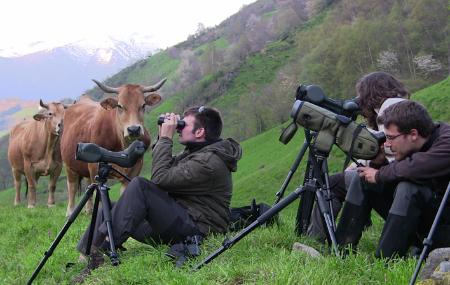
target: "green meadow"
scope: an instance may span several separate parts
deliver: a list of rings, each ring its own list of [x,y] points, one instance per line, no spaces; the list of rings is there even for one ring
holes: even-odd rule
[[[294,232],[295,217],[299,201],[295,201],[279,214],[279,224],[269,227],[259,227],[209,264],[195,273],[189,269],[222,245],[225,235],[212,236],[203,243],[201,257],[189,261],[184,268],[177,269],[164,254],[169,249],[167,245],[151,246],[130,240],[124,245],[128,250],[120,253],[121,265],[114,268],[108,261],[90,276],[84,284],[407,284],[415,266],[415,259],[396,260],[388,263],[375,259],[373,255],[382,226],[382,220],[374,213],[372,219],[374,223],[364,234],[357,254],[351,255],[344,259],[334,256],[327,247],[309,238],[297,236]],[[56,207],[46,208],[45,184],[39,188],[38,205],[35,209],[27,209],[25,199],[18,207],[13,207],[14,192],[12,188],[0,192],[0,284],[25,284],[66,221],[65,214],[66,206],[64,181],[60,181]],[[253,197],[258,202],[273,204],[276,199],[275,194],[279,190],[295,159],[304,139],[303,130],[299,129],[289,144],[284,145],[278,141],[281,129],[286,123],[242,142],[243,156],[233,177],[234,185],[233,206],[248,205]],[[79,255],[75,249],[77,242],[89,223],[91,216],[82,212],[73,223],[35,280],[35,284],[66,284],[84,268],[85,264],[78,261]],[[414,94],[413,99],[422,102],[428,107],[433,118],[437,120],[449,121],[448,113],[450,88],[448,79]],[[293,243],[298,241],[320,250],[322,257],[314,258],[291,250]],[[330,173],[340,171],[345,157],[335,146],[329,158]],[[305,165],[304,160],[293,177],[286,191],[285,197],[301,184]],[[110,196],[112,200],[118,200],[118,185],[111,185]],[[143,176],[148,177],[150,167],[147,153]],[[170,100],[167,106],[161,106],[161,112],[166,108],[170,110]],[[65,268],[68,262],[76,263],[73,267]],[[229,238],[237,233],[229,233]]]

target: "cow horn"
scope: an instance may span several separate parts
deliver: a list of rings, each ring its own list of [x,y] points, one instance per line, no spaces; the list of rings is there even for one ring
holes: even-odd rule
[[[105,85],[98,81],[94,79],[92,79],[98,86],[101,89],[105,92],[108,93],[114,93],[118,94],[119,92],[119,88],[116,88],[110,87],[106,85]]]
[[[164,84],[167,79],[168,78],[165,78],[163,79],[157,83],[151,86],[144,86],[142,90],[144,93],[147,92],[152,92],[157,90]]]
[[[42,99],[40,99],[40,106],[43,108],[47,109],[50,107],[48,105],[43,103]]]

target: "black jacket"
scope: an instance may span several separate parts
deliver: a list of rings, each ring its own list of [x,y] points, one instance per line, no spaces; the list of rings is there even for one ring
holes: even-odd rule
[[[439,123],[419,152],[414,153],[408,157],[400,161],[394,161],[387,165],[380,168],[376,175],[376,182],[397,182],[405,180],[421,184],[426,184],[432,187],[434,191],[441,195],[445,192],[447,186],[450,180],[450,125],[443,123]]]

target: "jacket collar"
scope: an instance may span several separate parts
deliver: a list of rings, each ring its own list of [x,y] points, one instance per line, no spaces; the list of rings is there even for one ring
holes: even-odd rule
[[[440,124],[435,124],[435,126],[432,132],[429,137],[424,144],[420,150],[420,152],[424,152],[430,149],[430,148],[437,137],[438,137],[440,128]]]
[[[220,139],[210,141],[200,142],[190,142],[186,143],[185,151],[187,151],[190,153],[196,152],[204,147],[220,141],[223,139],[218,138]]]

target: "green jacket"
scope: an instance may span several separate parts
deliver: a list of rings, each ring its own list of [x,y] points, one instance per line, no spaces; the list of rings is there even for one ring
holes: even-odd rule
[[[177,156],[172,157],[172,140],[166,137],[161,137],[153,149],[152,181],[166,191],[180,204],[186,208],[188,212],[203,234],[214,232],[222,233],[226,231],[229,220],[229,209],[232,192],[232,177],[231,172],[237,171],[237,162],[241,157],[242,151],[240,146],[237,142],[230,138],[213,143],[193,152],[186,150]]]

